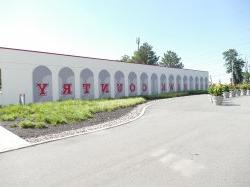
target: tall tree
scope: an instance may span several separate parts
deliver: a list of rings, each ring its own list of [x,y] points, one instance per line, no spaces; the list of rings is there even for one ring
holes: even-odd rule
[[[132,61],[135,63],[143,64],[154,65],[158,64],[159,57],[156,54],[153,50],[153,47],[147,43],[143,43],[139,48],[139,50],[135,51],[133,56],[132,57]]]
[[[226,72],[228,73],[232,73],[232,83],[234,84],[238,84],[242,82],[243,80],[243,75],[242,70],[244,66],[245,62],[245,61],[240,58],[238,52],[234,49],[230,49],[222,53],[223,54],[223,58],[225,61]]]
[[[160,64],[163,66],[171,68],[177,68],[182,69],[184,66],[182,62],[181,61],[181,57],[177,57],[179,56],[174,52],[169,50],[168,52],[167,50],[166,54],[165,52],[163,56]]]

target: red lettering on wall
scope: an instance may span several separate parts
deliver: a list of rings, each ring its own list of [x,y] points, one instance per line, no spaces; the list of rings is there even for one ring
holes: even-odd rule
[[[87,83],[85,83],[81,86],[83,86],[84,94],[89,94],[89,89],[90,91],[91,84]]]
[[[161,91],[166,91],[166,85],[167,84],[163,83],[161,85]]]
[[[142,91],[145,92],[147,91],[147,84],[143,84],[142,87]]]
[[[123,84],[117,83],[117,90],[118,92],[122,92],[123,90]]]
[[[38,87],[39,95],[42,96],[46,96],[47,95],[46,92],[46,88],[48,87],[48,83],[37,83],[36,86]]]
[[[136,88],[135,84],[131,83],[129,87],[130,91],[130,92],[134,92]]]
[[[109,84],[101,84],[101,89],[102,93],[109,93]]]
[[[63,95],[71,95],[72,93],[72,84],[63,84]]]
[[[174,89],[174,83],[169,83],[169,87],[172,92]]]

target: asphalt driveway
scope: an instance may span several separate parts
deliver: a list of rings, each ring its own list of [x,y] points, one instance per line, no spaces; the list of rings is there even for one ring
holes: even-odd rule
[[[207,95],[199,95],[156,101],[152,106],[148,108],[144,116],[138,120],[123,126],[94,133],[23,149],[11,152],[0,154],[0,186],[70,186],[166,186],[170,187],[183,186],[223,186],[227,187],[234,186],[250,186],[250,96],[246,96],[227,101],[224,106],[215,106],[210,103]]]

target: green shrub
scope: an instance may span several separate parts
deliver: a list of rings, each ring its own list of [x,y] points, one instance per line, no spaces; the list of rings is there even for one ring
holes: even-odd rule
[[[238,90],[240,90],[240,85],[238,83],[236,86],[235,84],[235,89]]]
[[[41,129],[46,128],[47,128],[47,127],[44,122],[36,122],[35,124],[35,128]]]
[[[15,114],[16,113],[12,114],[4,114],[0,116],[0,119],[3,121],[15,121],[17,117]]]
[[[229,90],[232,91],[236,90],[236,88],[233,84],[229,84]]]
[[[35,123],[28,120],[24,120],[26,121],[22,121],[17,124],[19,127],[24,128],[35,128],[36,127]]]
[[[247,86],[247,90],[250,90],[250,84],[248,82]]]
[[[248,85],[244,83],[245,84],[241,84],[240,87],[240,89],[245,90],[247,90],[248,86]]]
[[[221,84],[214,84],[210,86],[208,90],[208,92],[212,95],[217,96],[221,96],[223,93],[223,85]]]
[[[230,90],[229,85],[225,84],[223,86],[223,92],[229,92]]]

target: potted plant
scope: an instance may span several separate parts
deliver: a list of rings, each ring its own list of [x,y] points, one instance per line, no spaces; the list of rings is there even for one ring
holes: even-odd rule
[[[250,93],[250,84],[248,82],[247,87],[247,94],[249,97]]]
[[[235,97],[236,93],[236,89],[234,85],[230,84],[229,87],[230,98],[231,97]]]
[[[223,96],[222,98],[223,90],[223,86],[220,84],[214,84],[210,86],[208,90],[208,91],[212,96],[212,102],[216,105],[221,105],[223,101]]]
[[[229,87],[226,83],[224,86],[223,84],[223,97],[225,98],[229,98],[229,90],[230,92]]]
[[[236,96],[241,96],[241,94],[240,85],[237,85],[235,86],[236,90]]]
[[[243,83],[245,84],[241,84],[240,87],[241,91],[241,95],[246,95],[247,91],[247,84]]]

